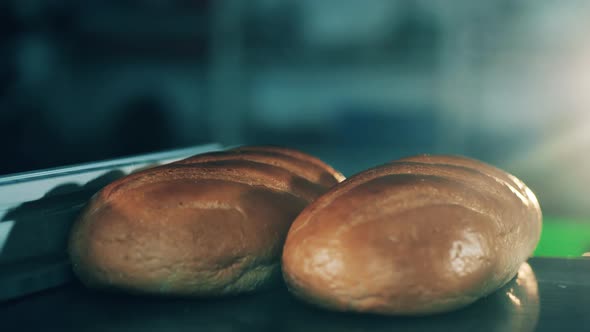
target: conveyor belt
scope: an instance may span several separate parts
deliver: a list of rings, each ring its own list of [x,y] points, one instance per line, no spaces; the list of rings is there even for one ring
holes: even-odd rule
[[[428,317],[400,318],[326,312],[306,305],[295,299],[282,287],[262,293],[222,299],[168,299],[99,293],[88,290],[76,283],[0,304],[0,330],[5,331],[178,331],[367,331],[544,331],[590,331],[590,259],[532,258],[529,263],[533,273],[514,280],[497,292],[460,311]]]

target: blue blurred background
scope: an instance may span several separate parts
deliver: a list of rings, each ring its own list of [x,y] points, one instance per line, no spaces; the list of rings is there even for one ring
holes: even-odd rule
[[[572,222],[573,232],[590,238],[580,227],[590,225],[590,45],[590,1],[505,0],[492,1],[290,0],[211,1],[203,0],[63,0],[3,0],[0,7],[0,174],[78,163],[212,142],[226,144],[275,144],[299,148],[323,158],[347,175],[390,160],[417,153],[455,153],[482,159],[518,175],[537,192],[546,215]]]

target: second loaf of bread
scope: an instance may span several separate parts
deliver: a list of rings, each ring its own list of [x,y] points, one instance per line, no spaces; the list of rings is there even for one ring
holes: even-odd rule
[[[449,311],[465,306],[496,290],[513,278],[521,264],[533,253],[541,232],[541,210],[533,192],[517,178],[499,169],[478,161],[461,157],[445,156],[416,156],[365,171],[341,183],[306,208],[298,217],[289,231],[283,253],[283,270],[286,282],[292,292],[301,299],[328,309],[398,315],[403,314],[418,315]]]

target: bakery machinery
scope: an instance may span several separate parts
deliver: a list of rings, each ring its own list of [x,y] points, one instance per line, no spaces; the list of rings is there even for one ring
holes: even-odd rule
[[[217,143],[190,148],[80,165],[0,177],[0,322],[3,331],[49,330],[70,331],[156,331],[183,330],[224,331],[425,331],[439,330],[466,331],[550,331],[559,330],[590,331],[590,257],[553,257],[533,256],[518,268],[517,275],[501,288],[472,304],[458,310],[433,315],[397,316],[334,312],[309,305],[290,294],[285,285],[280,284],[256,293],[221,297],[166,297],[104,292],[88,289],[74,275],[66,249],[69,233],[73,222],[87,203],[101,188],[124,176],[160,164],[165,164],[199,154],[229,149]]]

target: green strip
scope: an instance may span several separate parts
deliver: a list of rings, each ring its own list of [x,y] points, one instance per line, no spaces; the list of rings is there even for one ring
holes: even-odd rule
[[[541,239],[533,256],[573,257],[579,257],[585,252],[590,252],[590,220],[574,220],[562,218],[544,217],[543,224],[543,230]]]

